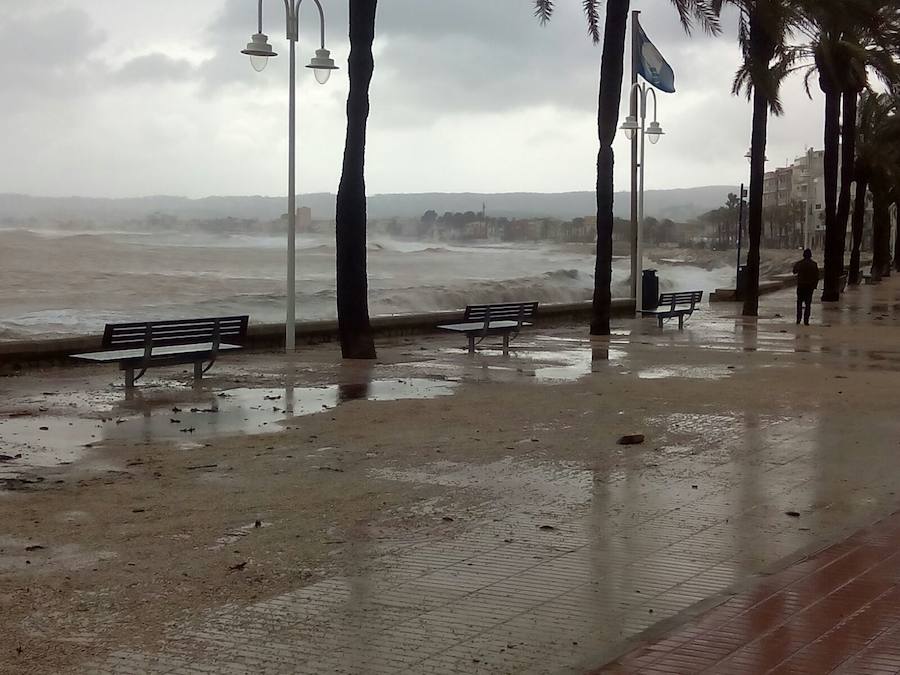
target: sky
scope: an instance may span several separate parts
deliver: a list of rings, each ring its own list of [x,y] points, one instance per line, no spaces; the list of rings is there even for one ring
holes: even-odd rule
[[[264,0],[264,29],[279,56],[260,75],[240,52],[256,29],[256,0],[0,0],[0,42],[6,49],[0,64],[2,155],[0,191],[52,196],[130,197],[152,195],[286,195],[288,65],[283,2]],[[557,0],[554,21],[542,28],[532,15],[532,0],[382,0],[379,4],[367,153],[368,193],[451,192],[560,192],[593,189],[595,182],[597,93],[601,47],[590,43],[579,0]],[[745,98],[731,95],[731,82],[739,61],[735,16],[723,16],[723,36],[685,35],[668,0],[634,0],[646,32],[676,71],[678,93],[659,95],[659,120],[667,135],[647,152],[647,189],[737,184],[747,179],[751,108]],[[298,192],[335,192],[339,181],[346,121],[348,0],[324,0],[328,46],[341,69],[322,87],[305,67],[317,46],[318,16],[309,0],[302,4],[298,67]],[[785,116],[770,121],[769,166],[781,166],[822,143],[823,102],[816,90],[811,101],[798,74],[784,89]],[[629,145],[621,135],[617,140],[616,189],[628,188]]]

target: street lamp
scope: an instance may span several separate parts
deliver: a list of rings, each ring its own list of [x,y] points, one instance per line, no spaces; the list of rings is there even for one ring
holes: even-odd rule
[[[638,133],[640,141],[639,167],[637,240],[635,292],[635,310],[639,315],[643,307],[643,285],[642,281],[643,263],[644,190],[645,186],[645,159],[646,141],[656,144],[665,133],[657,120],[657,111],[658,105],[656,93],[652,87],[637,82],[632,85],[630,97],[637,97],[638,103],[638,116],[629,115],[621,126],[627,139],[632,140]],[[647,126],[647,101],[651,93],[653,101],[653,121]]]
[[[292,352],[295,348],[296,320],[296,202],[295,167],[296,111],[296,44],[299,38],[299,11],[302,0],[284,0],[287,27],[286,36],[290,46],[289,57],[289,81],[288,208],[287,293],[286,329],[286,352]],[[258,29],[242,53],[250,56],[251,66],[259,73],[265,68],[270,58],[277,56],[263,31],[262,7],[263,0],[258,1]],[[326,84],[332,71],[338,69],[325,46],[325,22],[324,13],[320,0],[314,0],[320,19],[320,47],[307,67],[314,70],[317,82]]]

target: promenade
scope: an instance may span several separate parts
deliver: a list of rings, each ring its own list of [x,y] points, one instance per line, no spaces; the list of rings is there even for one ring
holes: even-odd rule
[[[412,673],[761,672],[790,665],[789,659],[877,600],[865,625],[871,640],[828,640],[828,668],[790,672],[900,672],[888,649],[865,655],[872,639],[897,632],[897,569],[891,562],[900,550],[895,513],[900,507],[900,423],[896,414],[900,370],[900,280],[850,290],[839,305],[815,305],[812,327],[794,326],[793,291],[763,297],[759,320],[742,319],[736,304],[706,306],[681,333],[671,323],[660,333],[654,321],[616,320],[613,338],[591,341],[583,327],[541,328],[522,335],[509,359],[492,347],[471,358],[453,337],[417,337],[381,343],[377,365],[341,364],[335,344],[303,349],[290,359],[275,353],[246,354],[217,364],[199,391],[186,386],[191,376],[177,369],[154,372],[133,400],[125,400],[119,372],[107,367],[48,369],[0,379],[0,512],[0,614],[4,628],[0,673]],[[815,603],[837,591],[819,571],[843,556],[854,556],[843,573],[870,585],[855,606],[828,601],[821,617]],[[780,591],[779,620],[747,619],[738,638],[726,625]],[[780,642],[783,658],[753,659],[747,653],[772,655],[774,640],[804,610],[811,619]],[[724,636],[702,661],[684,645],[716,630]],[[628,433],[646,436],[641,445],[617,444]]]

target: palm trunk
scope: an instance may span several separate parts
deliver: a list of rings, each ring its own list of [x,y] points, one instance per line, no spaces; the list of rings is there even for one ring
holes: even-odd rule
[[[838,183],[840,156],[840,139],[841,129],[840,125],[841,95],[840,90],[831,86],[823,86],[825,97],[824,179],[825,183],[825,219],[824,288],[822,298],[823,302],[831,302],[840,300],[840,278],[843,268],[841,239],[846,236],[846,220],[843,233],[840,232],[837,214]]]
[[[837,226],[840,232],[840,258],[842,266],[845,258],[847,227],[851,212],[852,186],[855,171],[856,151],[857,120],[859,93],[854,90],[846,90],[843,96],[842,127],[841,133],[842,149],[840,190],[837,211]]]
[[[895,209],[895,220],[896,220],[894,229],[895,231],[894,254],[893,261],[895,271],[900,271],[900,199],[894,203]]]
[[[852,285],[858,285],[861,281],[860,267],[861,263],[861,248],[864,229],[868,180],[861,172],[857,171],[856,180],[856,194],[853,212],[852,229],[852,247],[850,261],[850,273],[848,283]]]
[[[619,109],[624,71],[624,56],[630,0],[609,0],[606,11],[598,106],[598,134],[600,145],[597,161],[597,240],[592,319],[590,330],[591,335],[606,336],[611,334],[611,288],[612,278],[614,178],[614,154],[612,146],[619,122]]]
[[[874,279],[879,280],[881,279],[890,263],[890,217],[888,192],[879,181],[873,180],[872,190],[873,194],[873,263],[871,272]]]
[[[754,89],[751,149],[751,171],[748,212],[748,225],[749,245],[745,279],[743,316],[758,317],[760,269],[760,249],[763,219],[763,197],[765,170],[765,160],[769,106],[764,93],[758,87]]]
[[[369,88],[374,70],[372,46],[374,40],[377,0],[349,0],[350,52],[348,68],[350,87],[347,104],[347,126],[342,175],[337,195],[336,218],[337,308],[342,357],[354,359],[375,359],[376,355],[369,318],[367,292],[366,226],[367,222],[365,176],[365,155],[367,122],[369,111]]]

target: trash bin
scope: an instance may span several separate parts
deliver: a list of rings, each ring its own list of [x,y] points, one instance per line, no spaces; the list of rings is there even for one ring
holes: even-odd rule
[[[645,269],[642,275],[642,308],[650,310],[658,308],[659,290],[659,279],[657,275],[657,270],[653,269]]]
[[[747,282],[747,266],[739,266],[737,275],[736,300],[743,300],[744,298]]]

